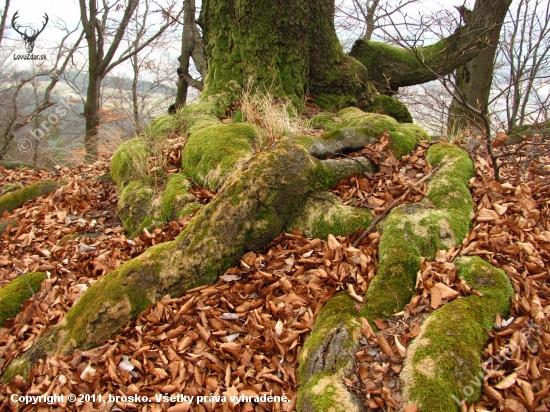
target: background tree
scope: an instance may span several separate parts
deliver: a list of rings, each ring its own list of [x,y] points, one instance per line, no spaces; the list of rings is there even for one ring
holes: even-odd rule
[[[512,0],[508,0],[493,9],[494,19],[494,25],[490,34],[485,39],[485,48],[474,58],[457,69],[455,76],[455,96],[451,104],[448,122],[448,134],[454,135],[474,124],[482,124],[482,120],[474,113],[467,110],[467,104],[475,107],[483,113],[487,113],[493,78],[494,64],[502,26]],[[458,10],[466,24],[472,13],[462,5]],[[480,2],[476,2],[476,7],[480,7]]]
[[[103,2],[103,9],[98,9],[97,0],[79,0],[82,22],[88,46],[88,84],[84,114],[86,121],[86,129],[85,144],[87,161],[92,161],[98,157],[98,149],[100,94],[101,81],[111,70],[145,48],[161,35],[167,28],[173,24],[172,20],[168,19],[154,31],[150,32],[151,26],[141,28],[142,34],[136,38],[135,42],[116,56],[117,50],[122,40],[128,24],[139,4],[139,0],[129,0],[122,9],[120,2]],[[113,26],[114,18],[113,14],[123,12],[117,24]],[[146,40],[145,32],[149,33]],[[181,16],[181,10],[176,16]]]
[[[202,79],[206,78],[206,62],[204,54],[204,46],[200,32],[195,21],[196,17],[196,9],[195,0],[184,0],[184,18],[181,45],[181,53],[178,59],[180,64],[177,70],[178,76],[178,89],[176,97],[175,108],[178,109],[185,105],[187,98],[188,87],[191,86],[199,90],[203,89]],[[194,65],[200,76],[201,81],[194,79],[190,74],[190,64],[192,58]]]
[[[503,34],[497,57],[499,68],[495,73],[495,80],[494,85],[496,92],[502,94],[501,102],[505,107],[505,116],[500,116],[505,123],[503,128],[511,130],[526,123],[543,122],[548,121],[548,117],[550,66],[550,3],[539,0],[520,0],[515,6],[515,10],[510,10],[507,23],[503,26]]]
[[[80,28],[69,29],[64,26],[65,34],[52,55],[53,65],[45,61],[40,63],[32,73],[18,72],[5,59],[3,74],[6,78],[0,91],[4,115],[2,124],[0,126],[0,159],[5,157],[20,130],[31,123],[37,117],[54,104],[52,100],[52,93],[80,44],[83,37],[82,32],[70,47],[66,45],[73,33],[79,32]],[[34,105],[27,100],[33,93],[29,94],[28,88],[33,82],[45,79],[49,80],[42,92],[39,104]]]
[[[360,38],[367,40],[372,40],[375,29],[383,29],[391,24],[388,20],[389,17],[405,8],[409,5],[414,3],[418,3],[418,0],[401,0],[397,2],[393,1],[371,0],[364,1],[358,0],[352,0],[351,3],[348,1],[339,1],[336,6],[337,18],[337,25],[343,29],[350,32],[350,36],[355,38],[353,40]]]
[[[4,9],[3,7],[0,23],[0,45],[2,42],[2,40],[4,36],[4,32],[7,16],[9,10],[10,0],[5,0]]]

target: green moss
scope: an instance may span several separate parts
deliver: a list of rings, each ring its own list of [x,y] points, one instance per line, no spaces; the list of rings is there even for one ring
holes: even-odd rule
[[[330,111],[333,110],[338,110],[346,107],[358,105],[358,101],[356,96],[352,94],[335,94],[321,93],[315,96],[315,104],[321,109]]]
[[[26,300],[32,297],[34,293],[38,292],[41,282],[47,278],[46,274],[42,272],[34,272],[32,273],[24,274],[15,279],[5,286],[0,289],[0,327],[3,327],[6,320],[14,317],[20,312],[22,303]]]
[[[177,113],[173,115],[163,115],[156,118],[147,124],[144,130],[144,134],[150,138],[163,137],[163,138],[171,134],[180,134],[184,132],[187,128],[186,116]]]
[[[386,92],[388,89],[388,82],[392,86],[392,78],[385,77],[384,74],[391,73],[388,69],[391,65],[393,69],[397,66],[403,68],[403,72],[410,73],[409,77],[417,82],[412,84],[419,84],[423,78],[424,70],[423,64],[410,52],[404,48],[381,42],[369,41],[362,39],[358,39],[350,52],[350,56],[354,57],[364,65],[369,72],[369,80],[373,82],[378,90]],[[418,49],[417,54],[422,57],[425,65],[429,67],[435,67],[435,64],[440,62],[441,58],[441,52],[445,50],[449,50],[449,44],[446,40],[442,40],[433,44]]]
[[[425,323],[420,334],[410,347],[402,377],[405,384],[405,395],[408,400],[416,403],[423,412],[439,412],[460,411],[460,401],[464,399],[473,402],[478,399],[485,378],[481,368],[481,353],[487,337],[486,331],[491,330],[496,313],[507,316],[513,290],[505,273],[477,257],[464,257],[457,260],[458,275],[462,277],[474,288],[483,293],[482,297],[473,295],[450,302],[432,314]]]
[[[219,188],[231,173],[252,156],[254,143],[257,137],[253,127],[248,124],[239,123],[232,125],[220,125],[203,128],[195,133],[191,134],[182,153],[182,165],[183,171],[201,185],[214,189]]]
[[[2,383],[7,384],[11,382],[18,375],[26,379],[26,375],[30,370],[32,366],[31,362],[24,355],[19,358],[12,361],[1,375],[1,379]]]
[[[21,206],[27,201],[32,200],[49,193],[61,186],[60,183],[52,181],[41,181],[29,185],[6,194],[0,196],[0,217],[4,211],[12,211]]]
[[[384,114],[392,117],[400,123],[413,123],[412,117],[407,107],[403,103],[396,99],[389,96],[378,94],[375,98],[372,104],[363,109],[367,112],[371,112],[375,113]]]
[[[355,133],[361,134],[367,137],[373,137],[378,138],[383,132],[389,132],[391,143],[391,149],[395,156],[399,158],[413,151],[421,140],[430,140],[429,136],[421,127],[408,123],[399,123],[392,117],[386,115],[375,113],[366,113],[357,108],[350,107],[342,110],[338,113],[337,117],[331,114],[319,115],[312,119],[312,124],[325,129],[328,133],[322,136],[323,139],[328,140],[338,139],[345,131],[349,135]]]
[[[111,160],[110,170],[111,176],[119,188],[133,180],[138,179],[142,180],[147,178],[146,172],[148,151],[145,141],[140,137],[135,138],[124,142],[118,147]]]
[[[347,411],[354,402],[351,394],[347,391],[342,382],[342,378],[352,372],[353,366],[353,359],[356,349],[356,339],[360,332],[360,325],[355,308],[356,303],[346,292],[340,292],[330,299],[318,315],[315,325],[300,354],[299,375],[301,384],[299,389],[297,411]],[[327,343],[327,337],[331,338],[330,344]]]
[[[436,251],[449,249],[459,244],[467,234],[471,224],[470,219],[473,212],[473,204],[469,190],[469,181],[473,174],[473,165],[466,152],[451,144],[439,143],[428,150],[427,160],[434,167],[440,167],[428,183],[428,200],[423,204],[408,204],[399,206],[392,211],[384,223],[379,250],[379,269],[367,292],[367,302],[362,312],[363,316],[370,320],[390,317],[392,313],[400,311],[410,300],[414,292],[416,276],[420,263],[420,257],[424,256],[429,260],[434,258]]]
[[[121,319],[128,321],[133,319],[159,297],[162,292],[164,279],[163,270],[167,271],[164,264],[170,257],[174,248],[174,242],[165,242],[149,248],[147,252],[132,260],[127,262],[118,269],[108,274],[86,291],[82,297],[67,313],[64,320],[58,327],[58,334],[63,337],[56,344],[63,346],[59,348],[64,352],[70,351],[75,347],[86,349],[103,339],[111,337],[120,327]]]
[[[325,131],[329,131],[337,129],[339,126],[339,120],[336,115],[336,114],[328,112],[321,112],[309,120],[309,127],[314,128],[321,129]]]
[[[310,237],[326,239],[329,233],[336,236],[353,233],[359,229],[368,227],[372,219],[372,215],[368,209],[354,207],[342,205],[340,198],[331,193],[325,192],[311,196],[300,211],[295,214],[290,222],[287,226],[287,231],[290,232],[295,228],[302,230],[305,236]]]
[[[194,202],[194,196],[187,191],[192,187],[190,183],[184,174],[178,173],[169,177],[164,190],[161,195],[160,214],[161,220],[165,223],[178,217],[182,209],[184,208],[190,203]]]
[[[188,204],[179,211],[177,218],[181,219],[186,216],[191,214],[197,210],[202,208],[204,206],[203,205],[199,203],[194,202]]]
[[[139,180],[133,180],[121,189],[118,205],[118,215],[126,231],[133,235],[147,217],[151,217],[151,201],[153,197],[154,190],[145,183]]]

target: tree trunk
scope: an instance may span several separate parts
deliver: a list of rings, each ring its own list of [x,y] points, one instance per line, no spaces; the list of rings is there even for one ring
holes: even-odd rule
[[[88,63],[90,64],[88,85],[86,101],[84,112],[86,123],[85,147],[86,151],[85,162],[92,162],[97,160],[99,156],[99,118],[100,96],[100,87],[102,78],[96,74],[91,62]]]
[[[448,120],[448,131],[449,135],[455,135],[470,127],[484,129],[484,120],[467,109],[468,104],[486,114],[492,82],[495,56],[502,26],[512,0],[505,0],[500,6],[492,8],[492,16],[494,20],[494,26],[486,46],[478,55],[468,62],[456,69],[456,79],[455,96],[451,104]],[[486,5],[478,1],[472,13],[486,13]]]
[[[4,8],[2,12],[2,16],[0,22],[0,44],[1,44],[3,39],[5,26],[6,21],[8,12],[9,10],[10,0],[6,0],[5,3]]]
[[[471,60],[492,41],[494,30],[500,31],[500,26],[512,0],[477,0],[473,11],[466,25],[460,27],[450,36],[434,44],[423,47],[409,46],[404,38],[395,38],[403,47],[392,46],[382,43],[359,39],[352,48],[350,54],[364,64],[369,73],[369,79],[381,93],[390,94],[396,93],[400,87],[410,86],[431,81],[452,73],[455,69]]]
[[[196,9],[194,0],[185,0],[184,5],[184,18],[182,38],[181,54],[179,58],[180,64],[178,70],[179,79],[177,87],[176,103],[176,110],[181,108],[186,104],[188,88],[189,84],[184,75],[189,76],[189,68],[191,56],[194,48],[195,36],[195,15]]]
[[[238,95],[240,87],[251,88],[262,86],[269,88],[278,96],[288,98],[300,107],[307,92],[317,97],[322,105],[339,100],[342,106],[351,105],[362,106],[370,104],[374,96],[367,86],[367,73],[364,67],[355,60],[345,55],[336,35],[333,24],[334,0],[284,0],[276,2],[247,0],[239,2],[227,0],[205,0],[203,4],[200,22],[202,27],[208,66],[204,96],[218,96],[218,111],[224,111]]]

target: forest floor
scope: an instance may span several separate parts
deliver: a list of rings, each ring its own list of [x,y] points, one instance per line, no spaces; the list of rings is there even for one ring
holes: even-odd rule
[[[196,288],[179,297],[165,297],[97,348],[59,358],[49,358],[36,364],[29,375],[0,386],[0,410],[157,411],[294,411],[298,385],[298,355],[323,305],[337,290],[344,290],[357,300],[357,311],[361,311],[362,297],[377,270],[377,253],[380,231],[368,234],[355,249],[352,245],[362,231],[348,236],[309,240],[298,231],[282,234],[263,249],[245,254],[238,265],[227,270],[215,285]],[[540,158],[523,174],[513,164],[503,170],[501,183],[495,181],[484,149],[475,154],[476,176],[470,182],[476,209],[470,233],[458,248],[439,252],[433,262],[422,260],[415,295],[408,306],[390,320],[373,320],[381,332],[363,338],[360,350],[356,353],[357,375],[345,384],[361,395],[370,411],[395,411],[403,407],[399,375],[409,342],[417,335],[427,314],[451,300],[476,292],[457,276],[453,260],[460,255],[478,255],[506,272],[514,288],[510,319],[495,319],[495,329],[488,332],[483,358],[489,366],[483,379],[483,394],[477,405],[462,404],[463,411],[550,411],[550,208],[549,158]],[[25,302],[22,312],[0,329],[0,370],[26,350],[49,328],[55,325],[92,284],[150,246],[173,239],[188,225],[189,217],[128,240],[116,215],[117,191],[115,184],[97,179],[109,171],[107,159],[92,165],[75,168],[58,168],[57,174],[28,170],[0,170],[0,181],[8,183],[56,180],[65,183],[58,190],[1,216],[0,221],[18,221],[1,235],[0,264],[0,286],[25,273],[44,270],[49,276],[33,297]],[[379,164],[379,173],[347,178],[332,189],[348,205],[370,208],[374,216],[384,212],[393,201],[416,202],[424,196],[426,184],[407,190],[430,170],[424,158],[428,142],[398,162],[389,152],[387,138],[353,155],[367,154]],[[53,406],[30,406],[10,401],[10,394],[33,395],[76,394],[77,402],[63,401]],[[229,396],[257,396],[264,395],[285,396],[288,402],[233,402]],[[205,204],[216,195],[195,185],[192,190],[197,200]],[[128,402],[127,396],[147,396],[152,402]],[[192,403],[175,396],[180,394],[194,397]],[[171,155],[177,162],[179,145]],[[163,395],[173,396],[175,400],[156,398]],[[120,396],[116,403],[108,396]]]

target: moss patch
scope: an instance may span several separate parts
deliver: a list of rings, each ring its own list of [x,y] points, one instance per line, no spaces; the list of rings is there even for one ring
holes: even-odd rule
[[[52,181],[44,181],[40,182],[37,182],[5,194],[0,197],[0,217],[4,211],[12,211],[21,206],[27,201],[32,200],[49,193],[58,188],[62,184]]]
[[[123,142],[118,148],[111,160],[110,169],[111,176],[119,188],[133,180],[138,179],[143,180],[146,176],[146,171],[143,169],[147,167],[147,159],[148,153],[145,141],[140,137],[136,137],[136,138]]]
[[[439,412],[460,411],[460,402],[465,399],[472,403],[479,397],[484,378],[484,374],[481,367],[481,354],[487,337],[485,330],[491,330],[496,313],[507,316],[513,290],[505,273],[477,257],[465,257],[457,260],[458,275],[462,277],[473,287],[483,293],[482,297],[473,295],[450,302],[432,314],[424,324],[419,335],[409,347],[405,365],[401,377],[404,382],[404,396],[410,402],[415,402],[423,412]]]
[[[39,290],[41,282],[47,278],[46,274],[42,272],[32,272],[34,273],[23,274],[5,286],[0,289],[0,327],[3,327],[6,319],[13,318],[20,312],[22,303],[31,297]]]
[[[372,104],[363,109],[367,112],[371,112],[375,113],[384,114],[392,117],[400,123],[413,123],[412,117],[407,107],[403,103],[396,99],[392,97],[384,95],[378,94],[374,99]]]
[[[183,171],[201,185],[214,189],[220,188],[229,175],[246,161],[252,157],[254,144],[257,136],[253,127],[249,124],[240,123],[231,125],[222,124],[203,128],[196,132],[191,134],[182,153],[182,165]]]
[[[357,134],[372,138],[378,138],[383,132],[388,132],[391,140],[391,149],[395,156],[399,158],[413,151],[414,149],[421,140],[430,140],[429,136],[422,128],[411,123],[399,123],[392,117],[383,114],[373,113],[366,113],[359,109],[351,107],[341,110],[337,115],[329,114],[321,114],[314,117],[311,121],[311,125],[315,127],[320,127],[329,132],[320,138],[330,141],[336,139],[340,139],[344,136]]]
[[[298,396],[297,410],[301,412],[310,411],[344,411],[348,412],[357,410],[358,403],[355,396],[348,391],[343,384],[342,378],[351,373],[355,367],[354,358],[358,337],[360,333],[360,323],[356,316],[355,303],[346,292],[340,292],[327,302],[319,314],[310,336],[306,341],[300,356],[299,374],[301,383]]]
[[[151,201],[154,193],[153,189],[143,182],[139,180],[133,180],[121,189],[118,205],[118,215],[121,220],[126,231],[134,236],[136,231],[142,224],[142,223],[146,218],[151,216]]]
[[[300,212],[295,214],[290,222],[287,226],[287,231],[291,232],[295,228],[302,230],[305,236],[309,237],[325,239],[330,233],[336,236],[353,233],[359,229],[368,227],[372,219],[372,215],[368,209],[351,207],[343,205],[339,197],[329,192],[323,192],[311,196],[307,201]]]

